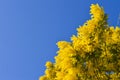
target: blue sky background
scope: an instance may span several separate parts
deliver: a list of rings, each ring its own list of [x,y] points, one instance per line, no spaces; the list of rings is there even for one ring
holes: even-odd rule
[[[45,66],[44,66],[46,61],[50,61],[54,62],[54,57],[56,54],[57,49],[58,51],[56,44],[59,40],[63,40],[70,41],[70,36],[71,38],[72,34],[76,34],[76,28],[90,18],[89,12],[89,8],[92,3],[97,3],[104,7],[106,13],[109,14],[109,19],[108,21],[110,25],[117,25],[118,16],[120,12],[120,1],[118,0],[104,1],[106,0],[0,0],[0,80],[38,80],[39,76],[43,75],[44,74]]]

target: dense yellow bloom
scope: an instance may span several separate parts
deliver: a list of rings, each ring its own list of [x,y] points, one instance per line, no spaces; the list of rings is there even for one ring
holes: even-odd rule
[[[61,71],[57,71],[56,74],[56,78],[54,79],[59,80],[63,80],[66,74],[66,73]]]
[[[73,35],[71,38],[71,42],[63,41],[59,41],[57,44],[57,45],[59,49],[57,52],[57,56],[55,56],[55,63],[53,63],[49,61],[46,64],[46,66],[45,75],[41,76],[39,80],[120,80],[120,28],[118,27],[115,28],[111,26],[112,27],[108,26],[107,21],[107,14],[106,16],[102,7],[101,7],[97,4],[92,4],[90,8],[91,19],[87,21],[81,26],[77,28],[77,35]]]
[[[47,63],[46,61],[46,66],[47,68],[51,68],[53,65],[49,60]]]
[[[65,41],[59,41],[58,44],[57,42],[58,48],[62,49],[69,45],[70,45],[70,43]]]
[[[102,20],[104,16],[104,12],[103,8],[102,8],[97,4],[92,4],[91,7],[90,14],[92,14],[94,19],[97,21],[98,21]]]
[[[42,76],[42,78],[41,76],[39,80],[47,80],[47,77],[46,76]]]

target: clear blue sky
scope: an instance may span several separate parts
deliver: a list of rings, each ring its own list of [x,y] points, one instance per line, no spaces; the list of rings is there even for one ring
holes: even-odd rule
[[[109,14],[109,20],[110,25],[116,25],[117,23],[118,16],[120,12],[120,1],[118,0],[112,0],[108,1],[104,0],[0,0],[0,80],[38,80],[39,76],[43,75],[44,74],[45,66],[44,66],[46,61],[50,61],[54,62],[54,57],[56,54],[57,49],[56,42],[60,40],[65,40],[70,41],[70,36],[71,38],[72,34],[76,34],[76,29],[78,26],[83,24],[86,20],[90,18],[89,12],[89,8],[90,4],[95,3],[97,3],[104,7],[105,11],[105,12]]]

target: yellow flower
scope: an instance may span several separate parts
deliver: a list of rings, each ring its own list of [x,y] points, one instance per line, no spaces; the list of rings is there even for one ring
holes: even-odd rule
[[[62,49],[68,46],[69,44],[70,46],[70,43],[65,41],[59,41],[57,44],[60,49]]]
[[[97,4],[92,4],[90,9],[91,19],[87,21],[83,25],[76,29],[78,30],[77,35],[73,35],[71,38],[71,42],[64,41],[60,41],[57,43],[59,50],[56,52],[58,53],[56,57],[55,55],[55,63],[51,63],[49,60],[46,64],[46,66],[45,75],[39,78],[41,79],[38,80],[99,80],[97,79],[104,80],[108,80],[109,77],[112,80],[119,80],[120,75],[119,71],[120,61],[120,28],[118,27],[115,28],[111,26],[111,27],[108,26],[107,21],[107,17],[104,12],[102,7],[101,7]],[[112,72],[108,76],[107,72]]]
[[[97,4],[92,4],[91,7],[90,14],[94,15],[93,16],[93,20],[94,19],[97,21],[102,20],[104,16],[104,12],[103,8],[102,8]]]
[[[53,64],[49,61],[45,63],[47,64],[45,65],[48,69],[49,68],[53,67]]]
[[[41,80],[47,80],[47,77],[46,76],[42,76],[38,79]]]

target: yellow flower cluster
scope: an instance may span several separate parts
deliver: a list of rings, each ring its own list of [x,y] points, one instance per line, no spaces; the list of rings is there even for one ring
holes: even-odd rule
[[[50,68],[54,65],[49,61],[47,62],[46,63],[46,68]]]
[[[86,23],[78,28],[77,29],[78,32],[77,35],[73,35],[71,38],[71,42],[63,41],[59,41],[57,44],[59,49],[57,52],[57,56],[55,56],[55,63],[49,62],[49,60],[46,64],[46,66],[45,75],[41,76],[39,80],[120,80],[120,29],[119,27],[113,28],[115,27],[109,27],[107,23],[107,14],[106,16],[102,7],[101,7],[97,4],[92,4],[90,8],[91,19],[87,21],[86,22]]]
[[[103,8],[101,8],[97,3],[96,5],[92,4],[91,7],[90,14],[92,14],[92,18],[93,18],[98,21],[103,19],[104,15],[104,11]]]

